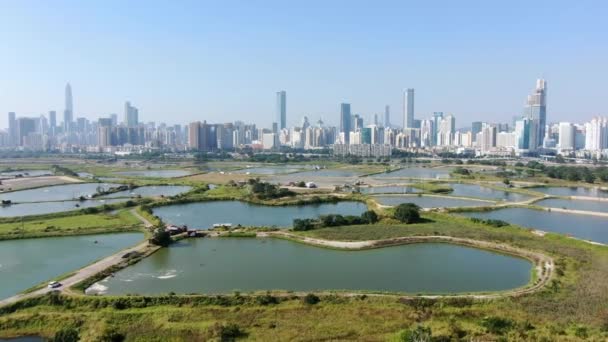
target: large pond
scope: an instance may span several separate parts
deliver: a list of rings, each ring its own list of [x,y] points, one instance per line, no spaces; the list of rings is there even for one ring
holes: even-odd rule
[[[429,178],[434,179],[449,178],[452,170],[451,168],[439,168],[411,167],[407,167],[395,171],[374,175],[371,177],[378,178]]]
[[[118,192],[109,195],[103,196],[104,198],[127,197],[135,197],[139,196],[144,197],[156,197],[161,196],[169,197],[184,193],[192,189],[192,187],[188,186],[171,186],[144,186],[140,187],[130,190]]]
[[[491,188],[473,184],[450,183],[446,185],[448,185],[454,190],[449,194],[454,196],[473,197],[477,198],[493,200],[501,200],[517,202],[523,201],[531,198],[530,196],[518,193],[510,192],[502,190],[498,190]]]
[[[6,206],[0,206],[0,217],[13,217],[33,215],[37,215],[68,211],[77,210],[90,207],[95,207],[103,205],[126,201],[126,199],[93,199],[95,200],[75,201],[41,202],[42,203],[30,203],[14,204]]]
[[[83,196],[91,195],[96,193],[98,188],[106,190],[112,187],[118,186],[118,184],[100,183],[78,183],[76,184],[60,185],[17,191],[6,193],[0,195],[0,200],[9,200],[20,203],[25,202],[63,201],[68,200],[73,200]]]
[[[159,207],[154,209],[154,214],[159,216],[164,222],[179,225],[186,225],[192,228],[204,229],[212,227],[215,223],[230,223],[234,225],[291,227],[294,218],[315,218],[321,215],[328,214],[359,215],[367,209],[365,203],[355,202],[349,202],[327,203],[315,205],[291,206],[265,206],[236,201],[217,201],[213,202],[200,202]]]
[[[376,186],[374,187],[360,187],[360,192],[368,194],[405,194],[418,193],[422,191],[422,190],[409,186]]]
[[[416,195],[412,196],[373,196],[380,204],[384,205],[395,206],[404,203],[413,203],[423,208],[440,208],[463,207],[490,206],[495,204],[494,202],[477,200],[472,200],[456,198],[428,196],[419,196]]]
[[[505,208],[492,211],[484,212],[470,212],[461,214],[470,217],[476,217],[486,219],[497,219],[523,226],[553,232],[570,235],[583,239],[604,243],[608,243],[608,218],[585,215],[563,213],[543,211],[523,208]]]
[[[603,191],[597,188],[575,187],[536,187],[527,189],[530,190],[543,193],[550,195],[557,196],[578,196],[597,197],[608,198],[608,191]]]
[[[558,199],[555,198],[551,199],[547,199],[539,201],[533,204],[541,206],[556,208],[562,208],[574,210],[589,211],[604,212],[608,212],[608,201],[581,200]],[[607,224],[608,226],[608,218],[606,218]]]
[[[63,237],[27,239],[0,241],[0,298],[7,298],[40,283],[80,268],[97,260],[134,245],[143,239],[143,233],[122,233],[120,234],[109,234]]]
[[[294,172],[293,176],[304,177],[354,177],[359,175],[362,173],[353,170],[339,169],[322,169],[318,170],[306,171],[295,173]]]
[[[188,239],[161,250],[140,262],[93,286],[90,293],[125,294],[129,293],[148,294],[158,294],[173,291],[179,293],[227,293],[234,290],[245,291],[280,289],[298,291],[331,290],[362,290],[419,293],[452,293],[505,290],[519,287],[529,283],[532,264],[524,259],[461,246],[436,243],[415,244],[361,251],[340,251],[314,247],[284,240],[266,239],[213,238],[209,239]]]
[[[162,178],[171,178],[187,176],[192,174],[192,172],[188,170],[140,170],[138,171],[132,171],[114,172],[114,174],[122,176],[131,177],[141,177]]]
[[[290,173],[301,171],[303,169],[284,166],[277,166],[273,167],[256,167],[246,168],[238,170],[232,171],[232,173],[241,174],[247,174],[268,175],[272,175]]]

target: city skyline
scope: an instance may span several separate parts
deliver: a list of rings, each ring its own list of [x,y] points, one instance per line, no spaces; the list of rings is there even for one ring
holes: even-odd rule
[[[0,113],[16,112],[20,116],[40,115],[54,109],[61,118],[64,110],[62,87],[68,80],[74,88],[74,117],[94,118],[120,112],[124,101],[136,102],[147,121],[162,121],[169,117],[183,123],[204,118],[211,121],[259,119],[262,126],[271,126],[276,110],[273,94],[282,89],[290,93],[287,126],[297,124],[305,115],[316,121],[320,116],[331,125],[337,125],[336,108],[341,101],[351,103],[353,113],[361,113],[368,119],[383,113],[385,104],[393,107],[393,122],[399,124],[402,88],[416,88],[416,117],[428,117],[434,112],[454,113],[462,123],[478,120],[503,121],[521,113],[522,99],[530,93],[529,80],[539,78],[551,79],[551,120],[562,121],[607,114],[601,83],[608,75],[602,64],[608,54],[604,41],[606,4],[594,4],[594,12],[582,6],[566,6],[565,2],[518,2],[501,5],[472,3],[415,4],[402,11],[404,5],[396,2],[382,2],[375,6],[308,3],[297,8],[279,3],[267,8],[245,3],[233,12],[227,5],[190,3],[179,6],[164,4],[144,6],[131,16],[122,16],[124,4],[112,1],[85,6],[69,1],[50,6],[42,1],[24,1],[0,4],[5,19],[0,25],[1,50]],[[168,17],[182,17],[180,22],[170,20],[161,28],[156,25]],[[69,14],[73,21],[65,22],[55,19]],[[308,25],[310,16],[315,18],[315,29]],[[0,126],[7,127],[6,116],[1,116]],[[537,13],[543,13],[543,24],[539,26]],[[434,18],[431,30],[427,18]]]

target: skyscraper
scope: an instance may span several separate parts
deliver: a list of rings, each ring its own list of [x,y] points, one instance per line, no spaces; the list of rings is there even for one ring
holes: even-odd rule
[[[128,100],[125,104],[124,117],[124,124],[128,127],[134,127],[138,125],[138,110],[136,107],[132,106],[131,105],[129,101]]]
[[[9,141],[11,146],[13,146],[18,145],[16,116],[15,112],[9,112],[8,114],[9,128]]]
[[[54,111],[49,111],[49,132],[50,136],[52,136],[56,135],[56,128],[57,124],[56,119],[56,112]]]
[[[276,93],[277,109],[276,107],[277,112],[276,115],[277,121],[276,121],[279,125],[279,129],[283,129],[286,128],[286,91],[283,90]]]
[[[387,128],[391,126],[390,121],[390,106],[388,105],[385,106],[384,121],[384,127],[388,127]]]
[[[545,79],[537,79],[535,92],[528,96],[524,112],[524,116],[536,121],[537,130],[535,134],[536,141],[535,146],[542,146],[543,140],[545,136],[546,116],[546,103],[547,85]]]
[[[443,112],[434,112],[433,115],[433,125],[434,123],[433,129],[434,127],[432,134],[432,143],[434,146],[438,144],[438,136],[437,132],[439,131],[439,127],[441,122],[443,119]]]
[[[17,139],[17,146],[23,146],[24,144],[25,138],[32,134],[36,134],[36,121],[40,119],[36,118],[31,118],[21,117],[16,121]]]
[[[349,144],[350,140],[351,122],[351,107],[349,103],[343,103],[341,104],[340,127],[340,132],[344,134],[344,141],[343,139],[344,144]]]
[[[71,87],[69,83],[67,83],[65,89],[65,101],[64,120],[63,124],[64,132],[67,134],[71,132],[71,128],[73,119],[73,104],[72,91]]]
[[[482,122],[478,121],[474,121],[473,123],[472,121],[472,127],[471,129],[472,133],[472,137],[475,142],[477,134],[477,133],[481,132],[482,128]]]
[[[409,88],[404,91],[403,98],[403,102],[404,128],[414,128],[414,88]]]

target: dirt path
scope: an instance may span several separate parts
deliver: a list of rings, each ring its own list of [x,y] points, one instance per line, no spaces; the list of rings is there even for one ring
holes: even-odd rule
[[[148,220],[144,217],[139,214],[136,209],[131,209],[130,212],[144,224],[145,228],[149,228],[153,226],[153,224]]]

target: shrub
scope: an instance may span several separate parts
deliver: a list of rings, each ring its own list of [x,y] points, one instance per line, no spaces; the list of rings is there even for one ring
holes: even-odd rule
[[[220,341],[235,341],[237,338],[246,336],[246,332],[240,328],[237,324],[229,323],[230,324],[219,325],[215,325],[212,329],[215,336],[219,338]]]
[[[309,230],[314,229],[316,220],[312,219],[294,219],[293,222],[293,230],[296,231],[305,231]]]
[[[505,333],[513,327],[513,323],[511,320],[504,318],[493,316],[489,316],[482,319],[481,325],[490,333],[494,334],[501,335]]]
[[[431,328],[419,325],[414,329],[410,329],[404,330],[400,332],[398,337],[398,341],[407,342],[428,342],[432,341],[432,335]]]
[[[320,302],[320,298],[317,295],[310,293],[303,298],[303,302],[310,305],[314,305]]]
[[[100,338],[100,341],[105,342],[121,342],[125,340],[126,338],[124,334],[122,334],[111,327],[110,329],[106,329]]]
[[[79,334],[77,330],[72,328],[65,328],[56,332],[53,338],[50,339],[51,342],[78,342],[80,339]]]
[[[399,205],[395,209],[394,218],[404,223],[408,224],[418,222],[420,219],[420,207],[412,203],[404,203]]]
[[[371,224],[376,223],[378,220],[378,215],[372,210],[368,210],[361,215],[361,219],[366,223]]]

